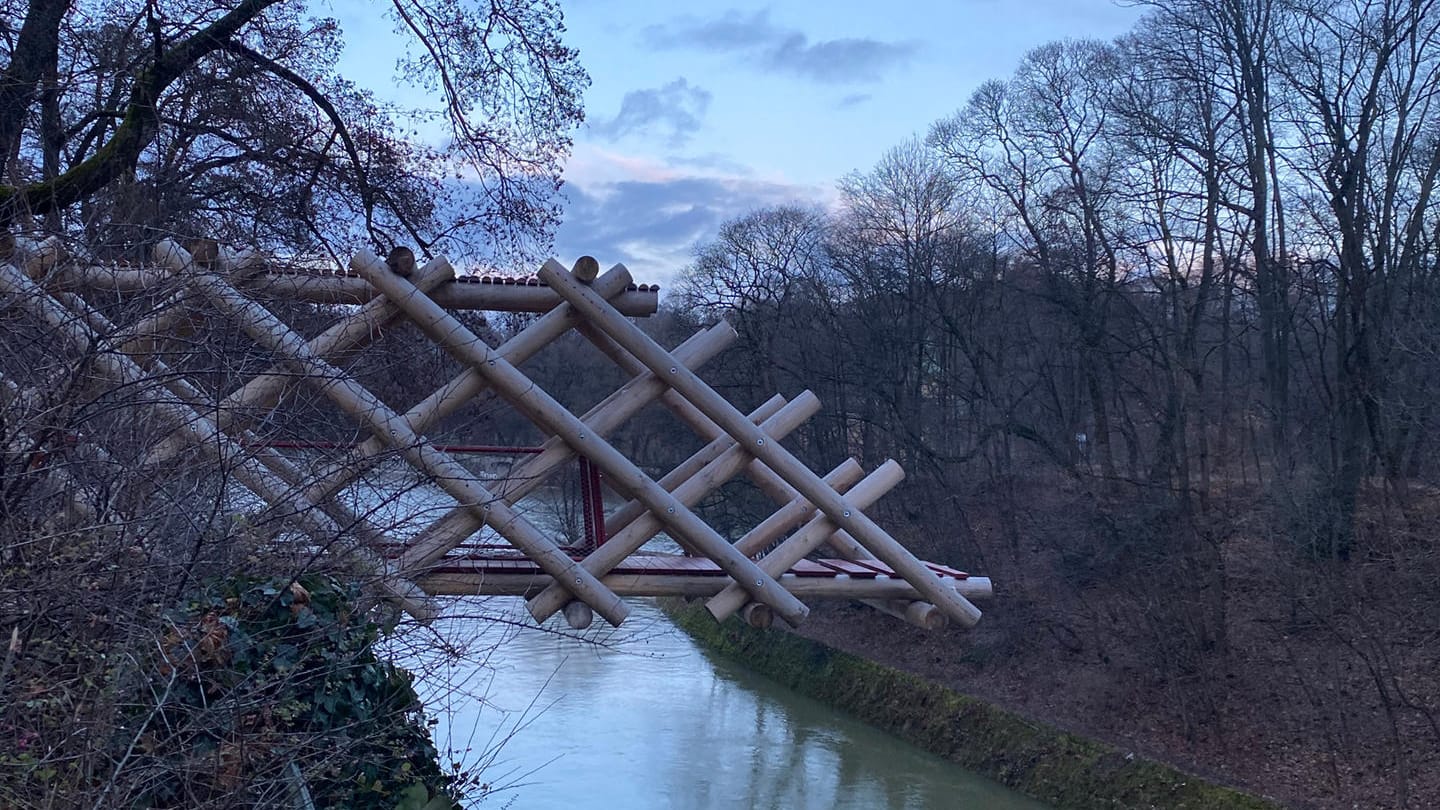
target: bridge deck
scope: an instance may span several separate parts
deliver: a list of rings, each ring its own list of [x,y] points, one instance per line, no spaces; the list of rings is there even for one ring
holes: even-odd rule
[[[552,579],[528,558],[498,549],[472,548],[464,554],[452,554],[432,565],[418,583],[429,592],[439,595],[534,595],[550,583]],[[782,587],[799,597],[852,599],[857,598],[918,599],[917,590],[886,564],[877,560],[808,559],[800,561],[776,579]],[[730,576],[709,558],[664,554],[633,554],[600,580],[621,596],[710,596],[720,592],[731,581]],[[991,580],[928,561],[925,567],[969,598],[991,596]]]

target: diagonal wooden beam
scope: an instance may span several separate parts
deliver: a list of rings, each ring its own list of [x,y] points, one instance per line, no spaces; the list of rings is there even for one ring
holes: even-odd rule
[[[540,268],[539,276],[589,320],[653,371],[671,381],[671,385],[705,415],[732,436],[785,481],[916,588],[954,620],[968,627],[976,625],[982,613],[975,605],[937,580],[927,567],[860,510],[826,484],[779,443],[766,441],[764,434],[739,411],[661,347],[576,279],[553,259]]]
[[[678,486],[698,474],[708,465],[729,449],[735,446],[734,440],[727,436],[720,435],[675,467],[657,482],[668,491],[674,492]],[[605,524],[606,537],[614,537],[647,512],[644,504],[637,500],[629,500],[607,516]],[[786,405],[787,399],[777,394],[753,410],[749,415],[750,421],[760,424],[769,419]]]
[[[379,294],[353,312],[339,320],[308,341],[307,349],[330,362],[341,362],[346,355],[363,349],[378,339],[389,324],[402,315],[401,310]],[[242,419],[244,410],[269,408],[278,400],[286,387],[296,384],[294,377],[278,364],[252,378],[222,399],[219,405],[222,428]],[[415,273],[414,282],[418,288],[428,291],[453,278],[453,270],[446,259],[442,257],[428,262]]]
[[[687,506],[692,506],[738,473],[751,460],[745,449],[726,437],[714,442],[728,447],[700,470],[682,481],[673,489],[673,495]],[[603,576],[621,563],[663,528],[657,516],[648,512],[641,515],[608,541],[585,557],[581,564],[598,576]],[[819,409],[819,400],[811,391],[805,391],[758,426],[772,441],[777,441],[801,424]],[[535,616],[547,616],[562,607],[568,597],[563,590],[552,586],[530,601],[529,610]],[[767,571],[770,576],[777,577],[785,572]]]
[[[686,507],[692,507],[735,475],[750,458],[731,440],[722,437],[711,444],[721,451],[692,475],[671,482],[669,487],[663,479],[659,483]],[[643,511],[631,522],[586,556],[581,564],[601,578],[614,569],[664,528],[658,517],[649,511]],[[806,391],[792,402],[786,403],[767,418],[758,418],[759,408],[749,416],[769,435],[778,441],[801,424],[819,409],[819,400],[812,392]],[[547,617],[563,607],[568,597],[560,588],[548,588],[530,602],[528,609],[536,618]],[[696,553],[681,538],[675,538],[690,553]]]
[[[753,459],[744,471],[750,480],[779,506],[786,507],[804,496],[758,459]],[[629,374],[637,374],[648,370],[642,362],[595,326],[583,321],[576,329],[603,353]],[[679,419],[707,441],[727,434],[714,422],[676,392],[671,391],[662,401]],[[858,549],[857,554],[866,554],[855,541],[842,531],[832,537],[831,542],[839,547],[847,544],[847,548]],[[748,556],[754,556],[757,550],[737,545]]]
[[[668,388],[648,371],[631,380],[592,408],[581,418],[585,426],[599,436],[607,436],[631,416]],[[402,566],[409,570],[421,568],[463,542],[480,528],[466,510],[456,509],[436,520],[415,536],[406,552],[401,555]],[[494,490],[497,495],[513,505],[540,486],[558,468],[575,457],[574,450],[557,437],[551,437],[542,446],[543,450],[512,469],[505,480],[498,482]],[[697,333],[675,350],[677,354],[696,364],[705,362],[734,340],[736,332],[727,325],[723,328],[714,327]]]
[[[418,291],[404,279],[389,273],[377,257],[360,255],[351,266],[406,310],[419,328],[463,362],[485,375],[496,392],[544,431],[560,437],[609,476],[611,487],[643,501],[663,521],[670,533],[701,551],[746,588],[758,601],[767,603],[786,621],[797,624],[809,613],[807,608],[750,560],[737,552],[724,538],[604,440],[587,429],[583,423],[438,305]],[[666,371],[652,369],[664,379]]]
[[[618,626],[629,613],[622,600],[568,557],[525,518],[476,481],[464,467],[414,432],[398,414],[344,373],[317,357],[301,338],[265,308],[245,298],[213,273],[187,271],[189,283],[258,343],[278,355],[351,416],[367,426],[431,479],[434,483],[479,516],[508,541],[523,551],[549,574],[566,583],[572,592],[613,625]],[[180,247],[163,241],[156,249],[158,257],[172,266],[185,267],[188,263]]]
[[[836,524],[824,513],[817,513],[808,523],[760,560],[760,566],[773,575],[785,572],[824,542],[837,528]],[[899,463],[889,460],[867,476],[843,496],[856,508],[867,508],[905,478]],[[707,610],[720,622],[744,606],[749,598],[744,592],[727,587],[723,592],[707,602]],[[939,579],[926,570],[931,578]]]
[[[214,461],[226,465],[236,480],[273,507],[283,506],[292,511],[301,529],[323,547],[343,536],[343,530],[300,498],[234,442],[168,392],[156,392],[156,399],[145,403],[190,442],[203,449]],[[16,268],[0,264],[0,291],[12,293],[21,305],[64,338],[77,351],[91,353],[92,364],[100,373],[120,385],[143,387],[148,379],[142,369],[125,355],[93,351],[99,344],[98,337],[86,321],[46,293]],[[435,616],[422,591],[372,559],[379,586],[408,612],[425,622]],[[76,298],[77,306],[86,306]]]
[[[469,367],[404,413],[403,419],[415,433],[423,433],[489,388],[489,384],[482,374]],[[561,335],[573,328],[577,319],[572,308],[562,303],[501,344],[495,351],[509,362],[518,365],[531,357]],[[389,445],[373,437],[364,442],[343,461],[324,471],[307,491],[307,495],[316,499],[332,496],[360,476],[382,457]],[[625,290],[631,279],[627,269],[617,266],[598,278],[591,287],[603,296],[611,299]],[[463,542],[463,537],[453,542]]]
[[[192,411],[194,420],[207,422],[215,431],[228,435],[248,451],[252,456],[295,492],[301,493],[306,475],[282,454],[271,448],[263,447],[253,434],[233,423],[227,431],[201,411],[210,409],[206,397],[181,375],[172,371],[166,363],[155,355],[143,352],[138,356],[130,355],[138,365]],[[297,496],[300,502],[325,513],[342,529],[354,532],[370,550],[378,549],[384,542],[383,532],[368,519],[358,514],[342,503],[333,499],[317,502],[306,498],[302,493]],[[115,327],[101,314],[91,309],[77,296],[71,293],[58,293],[55,298],[89,323],[90,327],[100,333],[115,333]],[[431,605],[425,617],[416,616],[427,623],[439,613]],[[124,335],[118,335],[109,342],[121,344],[121,352],[129,342]],[[369,555],[374,561],[380,558]]]
[[[795,498],[780,508],[768,518],[755,526],[735,543],[737,549],[751,557],[764,554],[768,547],[788,531],[796,530],[808,522],[815,512],[813,504],[797,494]],[[824,478],[825,482],[842,494],[865,477],[865,472],[859,462],[849,457]]]

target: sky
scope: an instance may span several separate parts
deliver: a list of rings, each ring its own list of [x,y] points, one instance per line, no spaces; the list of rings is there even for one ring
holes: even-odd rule
[[[556,234],[555,256],[568,264],[583,253],[596,256],[604,267],[623,261],[638,281],[668,284],[690,259],[694,245],[713,236],[722,222],[758,207],[786,203],[828,205],[836,199],[835,183],[848,173],[868,170],[892,147],[926,131],[931,123],[958,110],[984,80],[1009,76],[1029,49],[1063,38],[1111,38],[1130,29],[1144,11],[1123,0],[959,0],[933,2],[833,0],[829,2],[655,2],[651,0],[562,0],[567,44],[576,48],[592,82],[585,99],[587,121],[575,135],[575,147],[564,174],[564,220]],[[380,92],[389,82],[374,54],[384,52],[389,23],[374,20],[375,4],[333,0],[349,45],[341,68]]]

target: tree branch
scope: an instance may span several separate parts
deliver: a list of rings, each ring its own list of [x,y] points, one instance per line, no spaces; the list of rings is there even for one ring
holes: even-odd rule
[[[5,227],[24,211],[43,213],[66,208],[94,194],[133,168],[140,155],[153,139],[158,128],[158,99],[165,90],[204,57],[223,47],[228,39],[269,7],[284,0],[244,0],[236,8],[160,55],[151,66],[140,74],[130,94],[124,118],[110,139],[89,158],[54,179],[21,187],[0,186],[0,227]]]

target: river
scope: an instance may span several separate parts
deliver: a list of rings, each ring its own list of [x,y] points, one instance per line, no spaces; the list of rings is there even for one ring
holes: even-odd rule
[[[442,637],[465,640],[466,656],[448,661],[435,652],[407,662],[422,674],[417,685],[430,712],[439,717],[436,742],[493,787],[491,795],[473,806],[537,810],[599,807],[629,810],[707,810],[711,808],[888,808],[910,810],[965,808],[1043,808],[1039,804],[699,649],[648,600],[631,600],[632,616],[620,630],[596,627],[580,635],[521,627],[527,617],[516,599],[471,600],[452,606],[477,618],[442,621]]]

